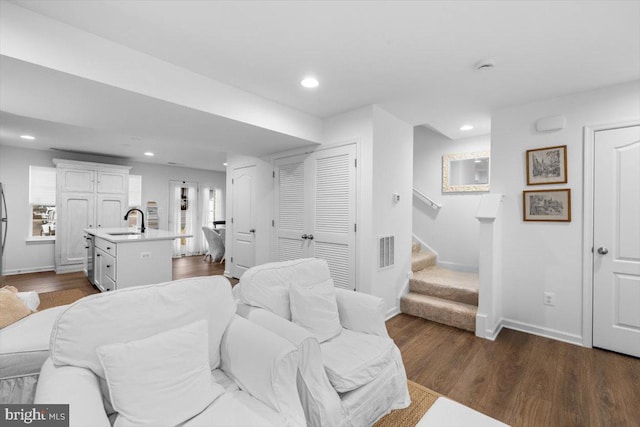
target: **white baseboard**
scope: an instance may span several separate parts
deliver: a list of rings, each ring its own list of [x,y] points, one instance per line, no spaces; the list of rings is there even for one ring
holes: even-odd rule
[[[21,269],[7,270],[2,273],[7,276],[11,275],[15,275],[33,273],[41,272],[54,271],[56,267],[52,265],[50,266],[37,267]]]
[[[83,264],[74,264],[76,265],[60,266],[59,268],[55,269],[56,274],[61,274],[75,272],[83,271],[84,267],[83,268]]]
[[[436,264],[440,267],[443,267],[448,269],[462,272],[475,273],[479,272],[479,266],[467,265],[438,260]]]
[[[397,306],[392,308],[388,310],[385,316],[385,321],[386,321],[397,315],[401,313],[399,306],[400,305]]]
[[[422,240],[415,234],[412,234],[412,238],[418,242],[422,247],[426,249],[437,257],[438,256],[438,252],[436,251]]]
[[[505,328],[515,330],[564,342],[580,346],[584,346],[583,343],[582,336],[577,334],[570,334],[552,329],[537,326],[521,322],[508,319],[503,319],[500,323],[500,329],[504,327]]]
[[[476,335],[477,337],[493,341],[496,339],[503,327],[502,320],[492,327],[487,326],[487,316],[483,314],[476,314]]]

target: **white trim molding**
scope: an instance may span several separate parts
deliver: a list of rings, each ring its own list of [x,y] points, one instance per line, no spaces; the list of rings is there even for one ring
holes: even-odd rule
[[[576,345],[583,346],[583,338],[581,335],[571,334],[553,329],[533,325],[523,322],[507,319],[503,319],[500,323],[500,329],[505,328],[527,333],[543,337],[565,342]]]
[[[55,271],[55,265],[50,265],[48,266],[36,267],[21,269],[4,270],[3,274],[7,276],[14,275],[33,273],[44,272]],[[77,270],[80,271],[82,270]]]

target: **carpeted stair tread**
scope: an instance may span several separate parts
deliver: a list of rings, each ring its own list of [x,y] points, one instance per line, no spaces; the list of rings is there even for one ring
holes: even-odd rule
[[[420,243],[416,242],[417,241],[412,241],[412,254],[417,253],[421,251],[421,247]]]
[[[436,266],[431,266],[421,271],[415,272],[410,282],[410,291],[413,292],[477,306],[478,302],[478,292],[479,286],[477,274],[456,271]]]
[[[429,252],[412,252],[412,271],[417,272],[431,266],[434,266],[436,263],[436,255]]]
[[[411,315],[473,332],[475,331],[475,319],[477,312],[477,307],[472,305],[446,300],[439,298],[411,292],[401,298],[400,307],[402,312]]]

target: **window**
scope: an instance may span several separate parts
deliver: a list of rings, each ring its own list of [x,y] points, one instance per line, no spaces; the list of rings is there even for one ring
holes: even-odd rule
[[[53,239],[56,232],[56,168],[46,167],[30,166],[29,177],[29,203],[30,207],[29,212],[30,217],[28,238],[41,239]]]
[[[142,209],[142,176],[138,175],[133,175],[129,174],[129,187],[128,204],[128,208],[137,208]],[[140,227],[139,220],[139,213],[136,211],[130,213],[127,224],[130,227]],[[147,222],[148,225],[148,219]]]
[[[224,220],[224,214],[222,211],[222,203],[221,190],[219,189],[205,187],[203,188],[204,198],[204,225],[210,227],[214,227],[214,221]]]

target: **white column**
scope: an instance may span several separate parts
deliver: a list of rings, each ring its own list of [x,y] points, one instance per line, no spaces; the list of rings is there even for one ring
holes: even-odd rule
[[[481,199],[475,218],[480,222],[479,239],[479,301],[476,319],[476,336],[487,339],[494,340],[500,331],[502,318],[502,278],[501,273],[502,251],[501,226],[500,213],[503,194],[484,194]]]

